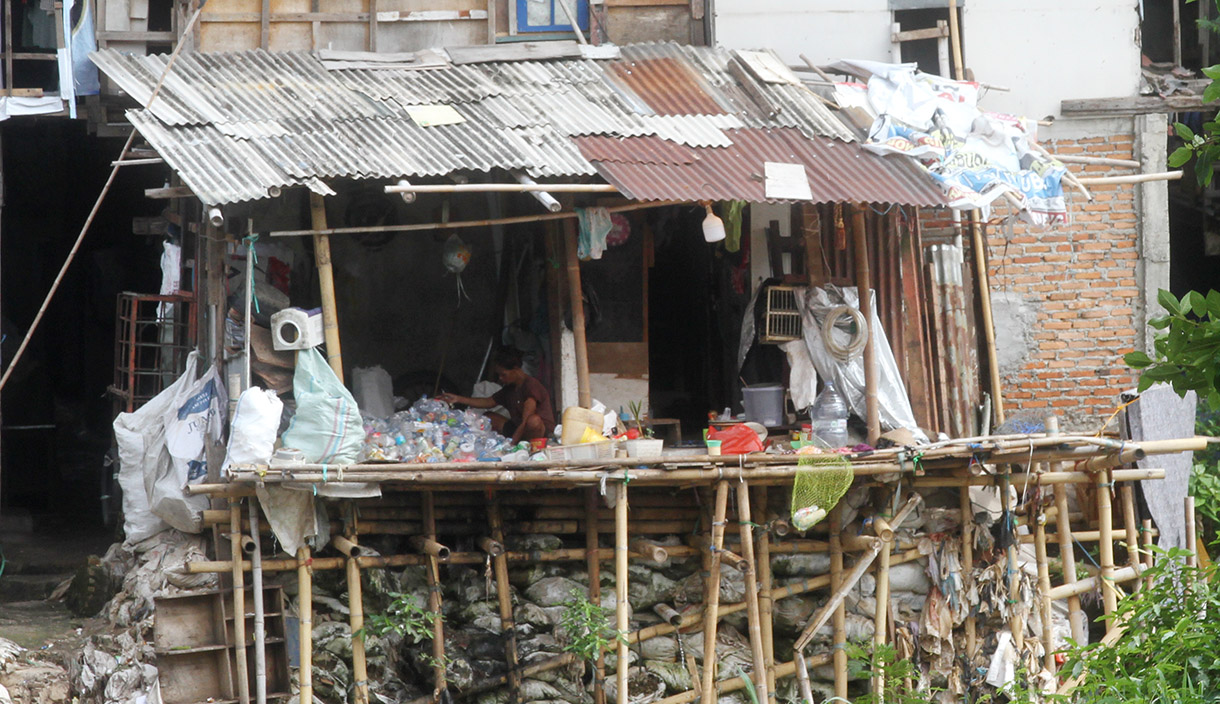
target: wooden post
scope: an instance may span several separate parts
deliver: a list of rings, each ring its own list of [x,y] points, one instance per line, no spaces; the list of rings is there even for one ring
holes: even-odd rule
[[[557,221],[546,221],[544,228],[544,251],[548,264],[545,268],[549,333],[549,344],[552,373],[551,384],[552,397],[555,410],[562,414],[561,404],[563,379],[562,360],[563,299],[565,275],[558,268],[558,263],[563,257],[563,248],[562,235]]]
[[[979,292],[979,301],[983,319],[982,324],[985,334],[994,421],[993,428],[1004,422],[1005,417],[992,310],[986,252],[986,245],[979,219],[978,211],[972,211],[969,217],[975,261],[975,276]]]
[[[1100,534],[1099,545],[1099,553],[1101,572],[1101,587],[1105,616],[1111,616],[1117,608],[1117,594],[1113,579],[1114,575],[1113,535],[1112,511],[1110,489],[1112,484],[1107,470],[1095,472],[1096,499]],[[1118,625],[1111,619],[1106,622],[1106,633],[1110,632]]]
[[[949,20],[950,39],[954,63],[955,76],[958,81],[965,80],[965,70],[961,48],[959,23],[957,5],[956,0],[949,0]]]
[[[711,532],[709,571],[705,578],[704,637],[702,685],[702,704],[716,704],[715,678],[717,658],[716,652],[720,582],[720,552],[723,548],[728,492],[728,481],[722,480],[717,483]]]
[[[346,573],[348,585],[349,619],[351,631],[352,653],[352,670],[356,704],[369,704],[369,695],[367,665],[363,631],[364,623],[361,574],[359,564],[356,558],[359,557],[358,550],[348,549],[346,564]],[[349,534],[347,538],[353,548],[357,546],[358,537],[353,526],[349,523]]]
[[[601,606],[600,561],[600,547],[597,520],[585,520],[586,536],[586,562],[589,579],[589,598],[592,603]],[[595,658],[594,667],[595,671],[594,684],[594,704],[605,704],[605,692],[604,688],[605,672],[604,654],[599,650]],[[598,490],[594,488],[586,489],[585,502],[586,516],[593,517],[598,516],[599,506]]]
[[[428,607],[433,619],[433,639],[432,648],[434,683],[434,701],[442,701],[442,694],[447,688],[445,658],[445,644],[444,627],[441,609],[441,592],[438,557],[434,554],[427,553],[426,578],[429,589],[428,600]],[[435,505],[432,491],[424,491],[421,496],[423,525],[427,538],[435,542],[436,536]]]
[[[617,499],[615,505],[615,576],[616,598],[616,629],[618,634],[625,636],[629,630],[628,603],[628,497],[626,481],[617,484]],[[629,652],[625,638],[619,638],[617,650],[616,677],[616,694],[617,704],[628,704],[628,686]]]
[[[508,680],[513,701],[519,702],[521,698],[520,687],[520,677],[517,671],[518,663],[516,635],[507,564],[507,556],[501,552],[492,558],[501,623],[501,631],[505,643],[506,663],[508,667]],[[494,492],[491,493],[488,509],[489,524],[492,540],[502,545],[505,541],[499,501]]]
[[[299,594],[298,598],[299,640],[300,653],[299,662],[299,704],[313,704],[312,669],[312,584],[311,552],[308,546],[301,546],[297,553]]]
[[[877,365],[873,327],[875,314],[872,303],[865,216],[866,204],[857,204],[852,211],[852,231],[853,235],[856,283],[860,310],[866,322],[868,333],[863,353],[865,392],[867,437],[866,442],[875,447],[881,434],[880,427],[879,400],[878,396],[879,372]]]
[[[773,700],[777,698],[775,670],[773,625],[773,600],[772,593],[773,583],[770,553],[770,532],[764,529],[759,532],[757,557],[759,593],[759,614],[763,641],[764,657],[767,673],[768,693]],[[758,510],[758,522],[765,525],[769,518],[768,501],[768,489],[765,485],[755,488]]]
[[[846,701],[848,692],[848,660],[845,648],[846,634],[846,612],[841,602],[833,612],[833,661],[835,696]],[[830,546],[830,586],[833,592],[838,592],[843,581],[843,554],[840,536],[842,529],[842,501],[829,514]]]
[[[747,618],[754,670],[753,678],[759,704],[766,704],[769,700],[768,675],[761,623],[757,576],[755,557],[749,488],[748,482],[742,481],[737,484],[736,496],[740,538],[742,555],[746,565],[744,580],[746,588]]]
[[[315,233],[313,237],[316,267],[318,272],[321,295],[323,324],[328,363],[342,383],[344,379],[335,294],[329,235]],[[310,193],[310,200],[312,225],[315,230],[327,230],[327,219],[324,200],[321,195]]]
[[[1142,567],[1140,552],[1139,534],[1137,526],[1136,504],[1132,485],[1128,482],[1124,482],[1120,488],[1120,496],[1122,503],[1127,546],[1128,564],[1135,569]],[[1143,585],[1143,580],[1137,580],[1133,586],[1133,591],[1139,591]]]
[[[230,499],[230,546],[233,557],[232,582],[234,635],[238,691],[238,697],[241,704],[249,704],[249,686],[245,629],[245,605],[242,539],[242,521],[240,499]]]
[[[1077,582],[1074,546],[1067,496],[1067,485],[1057,484],[1054,487],[1054,496],[1057,513],[1057,532],[1065,584],[1072,585]],[[1087,642],[1087,631],[1084,613],[1078,596],[1068,596],[1069,618],[1073,640],[1082,645]],[[1058,417],[1052,416],[1045,420],[1047,435],[1054,436],[1059,434]],[[1062,469],[1062,462],[1055,466],[1056,470]]]
[[[973,564],[974,560],[973,545],[974,512],[969,485],[959,488],[959,506],[961,517],[961,567],[965,582],[963,587],[968,589],[973,577]],[[973,656],[976,644],[976,625],[975,618],[972,613],[967,613],[964,622],[966,642],[966,653],[968,662]]]
[[[1039,506],[1036,510],[1036,515],[1032,516],[1035,527],[1035,548],[1038,571],[1039,585],[1039,594],[1042,636],[1044,651],[1044,666],[1052,674],[1056,672],[1052,619],[1052,601],[1050,597],[1051,586],[1047,558],[1047,549],[1045,525],[1046,517]]]
[[[578,388],[578,402],[581,407],[588,408],[592,406],[592,399],[589,376],[588,357],[580,267],[577,255],[577,238],[575,221],[566,218],[562,225],[564,236],[564,245],[570,306],[575,347]]]

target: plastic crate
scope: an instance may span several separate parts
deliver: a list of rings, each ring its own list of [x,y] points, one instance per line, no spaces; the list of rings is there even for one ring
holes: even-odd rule
[[[611,459],[615,457],[616,447],[616,442],[612,440],[607,440],[602,442],[585,443],[569,445],[553,445],[546,448],[547,455],[550,460],[559,460],[563,461],[580,460]]]

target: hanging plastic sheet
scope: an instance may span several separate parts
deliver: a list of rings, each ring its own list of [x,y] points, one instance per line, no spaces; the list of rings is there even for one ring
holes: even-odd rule
[[[855,287],[829,287],[797,290],[796,295],[802,318],[803,337],[818,376],[834,380],[836,388],[844,395],[852,412],[860,418],[866,418],[865,386],[863,356],[857,354],[842,362],[829,351],[823,336],[823,322],[835,309],[845,305],[859,309],[858,296]],[[878,373],[878,395],[881,427],[885,430],[904,428],[910,430],[919,442],[927,442],[927,437],[917,426],[905,387],[883,329],[878,319],[874,316],[869,334],[873,337]],[[852,332],[836,325],[831,333],[839,346],[847,347]]]

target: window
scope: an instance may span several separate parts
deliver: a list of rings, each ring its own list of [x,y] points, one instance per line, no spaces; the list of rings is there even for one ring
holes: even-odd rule
[[[569,14],[575,18],[580,30],[587,31],[589,24],[589,12],[588,3],[583,0],[516,0],[516,32],[521,33],[560,32],[572,32],[572,27],[568,18]],[[567,6],[568,13],[559,5],[562,3]]]

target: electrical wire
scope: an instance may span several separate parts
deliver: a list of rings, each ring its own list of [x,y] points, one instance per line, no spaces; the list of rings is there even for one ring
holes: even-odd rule
[[[847,362],[861,354],[866,344],[869,333],[866,320],[863,315],[857,308],[847,305],[841,305],[832,309],[823,319],[821,329],[823,343],[827,351],[839,362]],[[844,345],[836,341],[833,334],[839,320],[845,316],[851,317],[854,323],[855,330],[851,335],[848,343]]]

